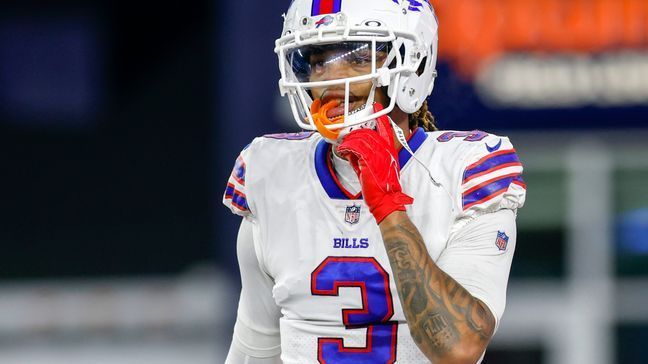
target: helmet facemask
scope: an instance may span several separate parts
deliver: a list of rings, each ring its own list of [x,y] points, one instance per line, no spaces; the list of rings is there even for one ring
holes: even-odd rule
[[[368,29],[362,26],[356,29],[346,28],[327,28],[326,32],[318,31],[309,31],[283,37],[276,42],[282,76],[280,83],[282,94],[288,96],[295,120],[300,127],[307,130],[317,130],[329,141],[334,142],[355,128],[366,127],[373,127],[376,118],[387,114],[393,110],[396,104],[396,98],[392,97],[399,84],[403,72],[415,72],[419,64],[406,66],[403,43],[414,37],[402,36],[398,37],[391,31]],[[384,87],[387,91],[388,105],[384,105],[382,110],[375,112],[373,106],[378,100],[377,90]]]

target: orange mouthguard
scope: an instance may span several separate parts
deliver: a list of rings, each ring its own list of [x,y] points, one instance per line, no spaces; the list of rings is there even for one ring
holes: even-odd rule
[[[325,126],[330,125],[339,124],[344,122],[344,117],[343,115],[330,119],[326,115],[328,110],[338,106],[341,103],[337,100],[330,101],[322,106],[321,103],[321,99],[314,100],[311,106],[310,111],[315,125],[319,133],[325,138],[332,140],[337,140],[340,133],[340,129],[336,130],[330,130]]]

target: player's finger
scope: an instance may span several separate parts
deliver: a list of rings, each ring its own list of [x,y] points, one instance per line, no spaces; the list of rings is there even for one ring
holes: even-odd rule
[[[380,144],[376,144],[381,142],[375,134],[375,132],[371,132],[375,135],[365,133],[347,136],[343,141],[337,148],[338,152],[342,153],[352,152],[360,156],[367,156],[373,153],[374,151]]]
[[[370,129],[359,129],[353,131],[346,136],[345,139],[350,141],[355,140],[363,140],[368,141],[372,144],[376,145],[377,144],[382,144],[384,139],[380,136],[376,130]]]
[[[368,141],[371,143],[378,141],[379,137],[376,132],[376,131],[368,129],[358,129],[360,130],[355,130],[345,136],[340,145],[347,145],[357,143],[360,141]]]

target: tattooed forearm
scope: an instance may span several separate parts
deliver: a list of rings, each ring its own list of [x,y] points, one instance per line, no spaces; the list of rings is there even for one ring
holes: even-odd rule
[[[486,346],[494,330],[495,320],[483,303],[475,298],[451,277],[437,267],[429,255],[422,238],[416,228],[404,213],[380,224],[381,231],[402,304],[412,336],[421,350],[431,359],[439,361],[457,352],[466,352],[475,353],[477,360]]]

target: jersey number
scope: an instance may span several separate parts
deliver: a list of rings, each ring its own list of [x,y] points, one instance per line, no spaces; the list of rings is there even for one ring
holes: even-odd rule
[[[388,272],[373,258],[369,257],[328,257],[311,273],[311,294],[321,296],[338,296],[340,287],[360,287],[362,302],[362,309],[342,309],[342,317],[344,325],[349,329],[358,328],[366,328],[366,347],[344,347],[342,338],[318,338],[318,362],[323,363],[335,364],[340,363],[394,363],[396,358],[397,323],[389,322],[394,312]]]
[[[437,139],[440,142],[448,142],[456,138],[463,138],[464,141],[473,142],[480,141],[487,137],[489,134],[485,132],[478,130],[474,130],[467,132],[466,131],[458,132],[454,131],[450,132],[446,132],[440,135]]]

